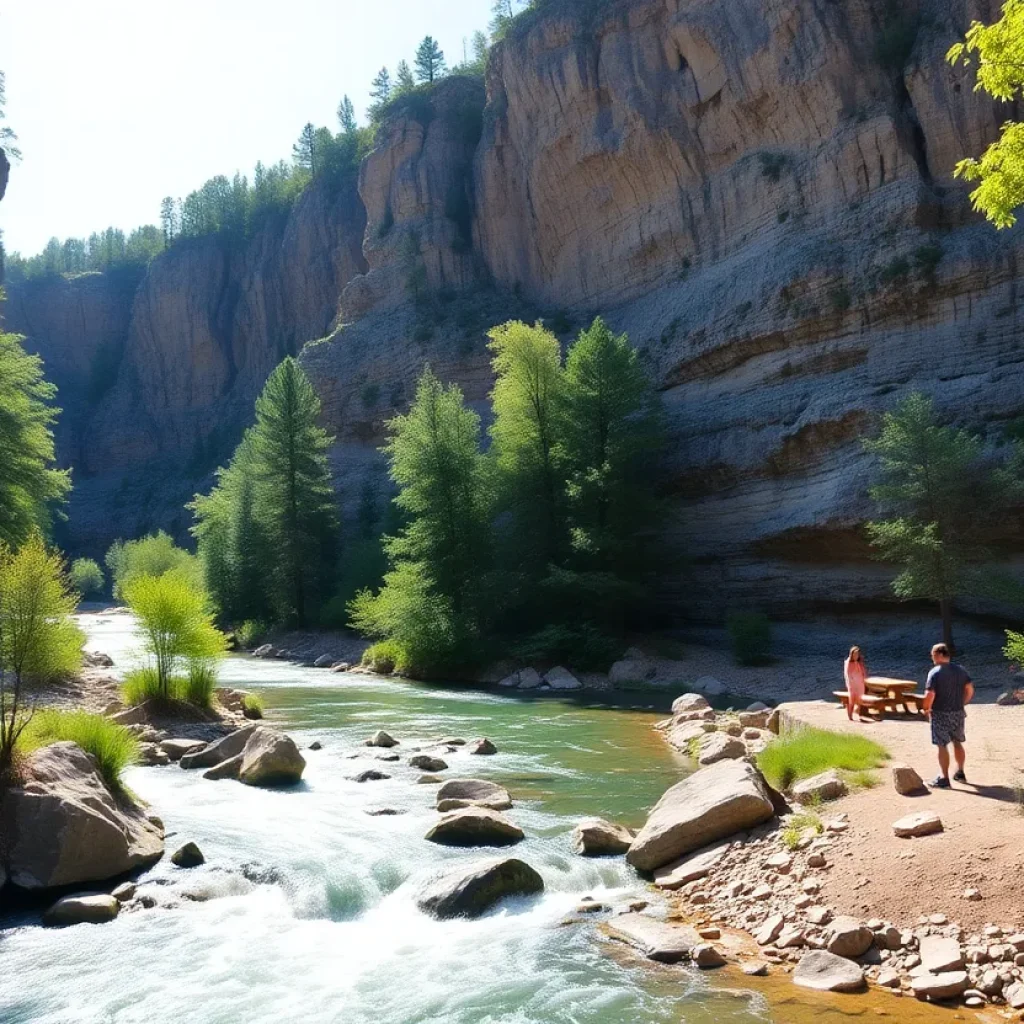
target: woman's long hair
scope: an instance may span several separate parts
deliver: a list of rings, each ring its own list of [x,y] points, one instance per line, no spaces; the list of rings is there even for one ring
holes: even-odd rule
[[[849,662],[854,660],[854,654],[858,655],[856,661],[863,663],[863,658],[859,646],[852,646],[849,653],[847,660]]]

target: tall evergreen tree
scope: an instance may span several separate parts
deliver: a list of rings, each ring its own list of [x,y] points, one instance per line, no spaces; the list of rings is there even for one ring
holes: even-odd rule
[[[52,428],[59,411],[51,405],[57,389],[44,379],[42,359],[24,352],[18,335],[0,333],[0,541],[16,548],[35,530],[49,531],[52,510],[65,500],[70,488],[70,473],[54,468],[55,454]]]
[[[516,529],[513,543],[523,556],[524,565],[537,567],[558,561],[564,552],[564,480],[558,444],[562,430],[564,383],[559,340],[541,325],[530,326],[517,320],[492,329],[489,333],[496,382],[491,397],[495,421],[490,429],[493,456],[501,483],[501,502],[512,511]]]
[[[303,168],[315,175],[317,170],[316,155],[316,127],[311,123],[307,123],[303,128],[298,140],[293,147],[293,159],[297,167]]]
[[[346,94],[339,105],[337,113],[339,124],[344,135],[352,135],[358,131],[358,126],[356,118],[354,106],[350,98]]]
[[[20,159],[21,155],[20,149],[16,146],[17,136],[9,126],[0,123],[0,147],[13,160]],[[5,120],[6,91],[5,76],[4,72],[0,70],[0,122]]]
[[[445,68],[445,58],[438,44],[429,34],[422,41],[416,51],[414,63],[417,78],[422,83],[431,83],[444,74]]]
[[[271,375],[256,403],[256,423],[249,437],[256,466],[259,513],[269,547],[274,553],[273,598],[282,616],[304,626],[332,576],[338,527],[336,507],[326,453],[333,439],[318,423],[321,403],[305,373],[294,358],[287,357]]]
[[[178,234],[178,222],[177,205],[173,197],[168,196],[163,199],[161,203],[161,226],[165,242],[168,244]]]
[[[370,95],[372,101],[369,108],[369,117],[375,122],[392,95],[392,81],[388,67],[383,67],[374,78],[371,84]]]
[[[393,95],[400,95],[406,93],[415,88],[416,83],[412,72],[408,63],[403,59],[397,66]]]
[[[866,450],[878,457],[877,478],[869,493],[885,518],[866,524],[869,538],[881,557],[902,567],[891,586],[900,599],[927,599],[939,603],[944,642],[953,648],[953,607],[956,597],[983,594],[998,578],[983,566],[993,558],[986,539],[993,525],[1022,496],[1019,454],[998,468],[987,458],[980,437],[937,423],[932,399],[915,392],[884,417],[880,436],[865,442]]]

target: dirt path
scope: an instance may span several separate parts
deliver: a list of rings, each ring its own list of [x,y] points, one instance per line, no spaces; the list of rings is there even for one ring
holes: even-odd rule
[[[880,771],[881,784],[828,805],[828,812],[847,811],[852,825],[844,840],[844,853],[826,875],[822,896],[826,903],[862,917],[878,917],[912,926],[920,915],[941,913],[971,929],[990,923],[1020,929],[1024,924],[1024,820],[1018,787],[1024,784],[1024,706],[1006,707],[979,703],[969,708],[967,728],[967,786],[955,785],[952,791],[931,791],[915,798],[896,794],[887,768]],[[840,707],[822,702],[802,702],[782,705],[789,716],[807,724],[838,731],[866,734],[887,748],[894,762],[912,765],[926,781],[935,777],[938,768],[927,722],[898,716],[874,723],[849,722]],[[895,838],[891,823],[908,814],[924,810],[938,812],[946,829],[942,834],[909,840]],[[970,901],[963,895],[968,888],[980,890],[981,900]]]

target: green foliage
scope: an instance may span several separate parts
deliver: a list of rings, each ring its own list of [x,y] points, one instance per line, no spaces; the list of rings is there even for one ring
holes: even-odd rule
[[[0,124],[0,149],[4,150],[11,160],[18,160],[21,156],[21,152],[15,144],[18,138],[14,131],[9,126]],[[6,119],[5,105],[6,101],[6,85],[4,72],[0,70],[0,123]]]
[[[916,392],[884,417],[880,437],[865,442],[865,448],[878,458],[877,479],[869,494],[886,518],[867,523],[868,537],[882,559],[902,566],[893,583],[893,592],[901,599],[928,599],[938,601],[942,610],[945,642],[952,644],[951,603],[958,595],[983,593],[990,584],[981,568],[992,559],[985,536],[1010,507],[1024,498],[1022,457],[1019,448],[999,466],[986,456],[980,439],[966,432],[937,424],[932,399]]]
[[[41,358],[24,352],[18,335],[0,333],[0,511],[0,542],[17,547],[36,530],[48,531],[53,509],[65,500],[70,487],[70,473],[54,468],[55,453],[52,427],[59,411],[50,405],[56,393],[55,387],[44,380]]]
[[[121,690],[121,695],[125,704],[132,706],[151,700],[158,700],[167,699],[156,668],[151,665],[134,668],[124,674]],[[172,695],[172,699],[178,688],[178,679],[171,678],[168,688]]]
[[[273,371],[256,403],[256,424],[244,436],[228,467],[218,471],[218,482],[209,495],[197,495],[190,507],[197,518],[193,529],[205,567],[207,585],[225,621],[274,618],[306,625],[326,596],[333,576],[338,525],[335,501],[326,454],[332,439],[318,424],[321,403],[301,366],[289,356]]]
[[[786,790],[794,783],[833,768],[856,772],[877,768],[890,756],[883,746],[863,736],[836,732],[810,727],[801,727],[773,739],[757,758],[758,767],[772,786],[780,790]]]
[[[416,77],[422,83],[432,83],[444,74],[446,67],[444,55],[436,41],[429,34],[421,42],[416,51],[414,63]]]
[[[802,811],[787,816],[784,821],[781,837],[784,845],[791,850],[797,849],[804,838],[804,833],[809,830],[818,835],[824,832],[824,825],[819,815],[811,811]]]
[[[139,743],[133,733],[103,716],[80,710],[70,711],[46,709],[35,712],[18,740],[18,752],[22,754],[59,742],[73,742],[95,758],[101,775],[112,791],[118,792],[123,789],[122,777],[125,769],[137,763],[139,752]]]
[[[727,627],[732,643],[734,656],[738,664],[750,666],[769,664],[772,638],[770,621],[767,615],[757,612],[734,612],[728,616]]]
[[[105,579],[102,569],[94,560],[86,558],[78,558],[71,564],[70,579],[72,587],[84,598],[100,595],[104,591]]]
[[[78,600],[68,584],[62,557],[48,551],[40,535],[35,532],[14,552],[0,540],[0,777],[10,768],[14,748],[27,723],[24,687],[28,679],[47,680],[69,676],[81,667],[84,636],[72,618]]]
[[[194,587],[201,587],[203,570],[199,560],[189,552],[175,545],[171,537],[162,530],[154,534],[129,542],[115,541],[105,556],[105,562],[110,573],[113,595],[117,600],[124,600],[127,586],[136,578],[142,576],[159,577],[170,571],[175,571],[189,579]]]
[[[1005,630],[1006,643],[1003,649],[1003,654],[1011,664],[1019,669],[1024,669],[1024,634],[1017,632]]]
[[[201,692],[209,675],[213,675],[212,665],[226,650],[226,638],[214,625],[208,606],[208,596],[186,574],[173,570],[158,576],[139,576],[131,578],[124,586],[124,596],[129,607],[136,616],[143,643],[143,650],[152,660],[150,667],[155,670],[157,695],[162,700],[180,699],[184,691],[185,700]],[[185,665],[189,672],[183,691],[175,692],[172,683],[176,670]]]
[[[385,640],[373,644],[364,651],[361,661],[362,665],[371,671],[385,675],[390,675],[397,669],[403,658],[403,652],[401,646],[395,641]]]
[[[263,622],[249,619],[243,621],[234,628],[234,635],[239,645],[246,650],[259,644],[268,631],[267,625]]]
[[[253,693],[247,693],[243,696],[242,703],[243,712],[246,718],[255,719],[262,719],[264,716],[264,702],[260,695]]]
[[[112,272],[132,270],[144,266],[165,248],[165,234],[154,225],[145,225],[125,234],[122,230],[110,227],[100,232],[95,232],[86,238],[51,238],[41,253],[27,258],[16,252],[11,254],[7,262],[7,276],[14,282],[28,280],[56,274],[76,275],[93,272]]]
[[[950,62],[976,68],[976,91],[983,91],[998,100],[1013,101],[1019,96],[1024,85],[1024,0],[1004,0],[1001,17],[989,27],[974,21],[962,42],[953,46],[946,55]],[[979,159],[969,158],[958,163],[955,172],[958,177],[979,183],[971,194],[972,205],[999,229],[1011,227],[1017,222],[1014,210],[1024,202],[1024,124],[1009,120],[1002,127],[1000,138],[989,146]]]

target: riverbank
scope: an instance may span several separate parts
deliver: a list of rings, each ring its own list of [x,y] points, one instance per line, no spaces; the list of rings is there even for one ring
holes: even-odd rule
[[[927,779],[934,775],[934,752],[925,720],[893,717],[879,723],[849,723],[838,705],[815,701],[783,704],[778,710],[782,729],[807,726],[868,735],[888,749],[893,761],[877,772],[876,785],[855,788],[835,800],[791,807],[789,814],[730,839],[709,854],[700,852],[654,881],[672,890],[673,918],[719,939],[746,968],[790,975],[812,950],[830,950],[857,963],[871,985],[901,995],[958,1003],[973,1008],[992,1008],[1024,1020],[1024,900],[1019,740],[1024,708],[982,704],[970,707],[968,731],[968,786],[902,795],[896,790],[894,765],[909,765]],[[915,814],[936,815],[942,823],[928,835],[901,839],[894,830],[895,823]],[[728,943],[729,930],[738,930],[742,940]]]

